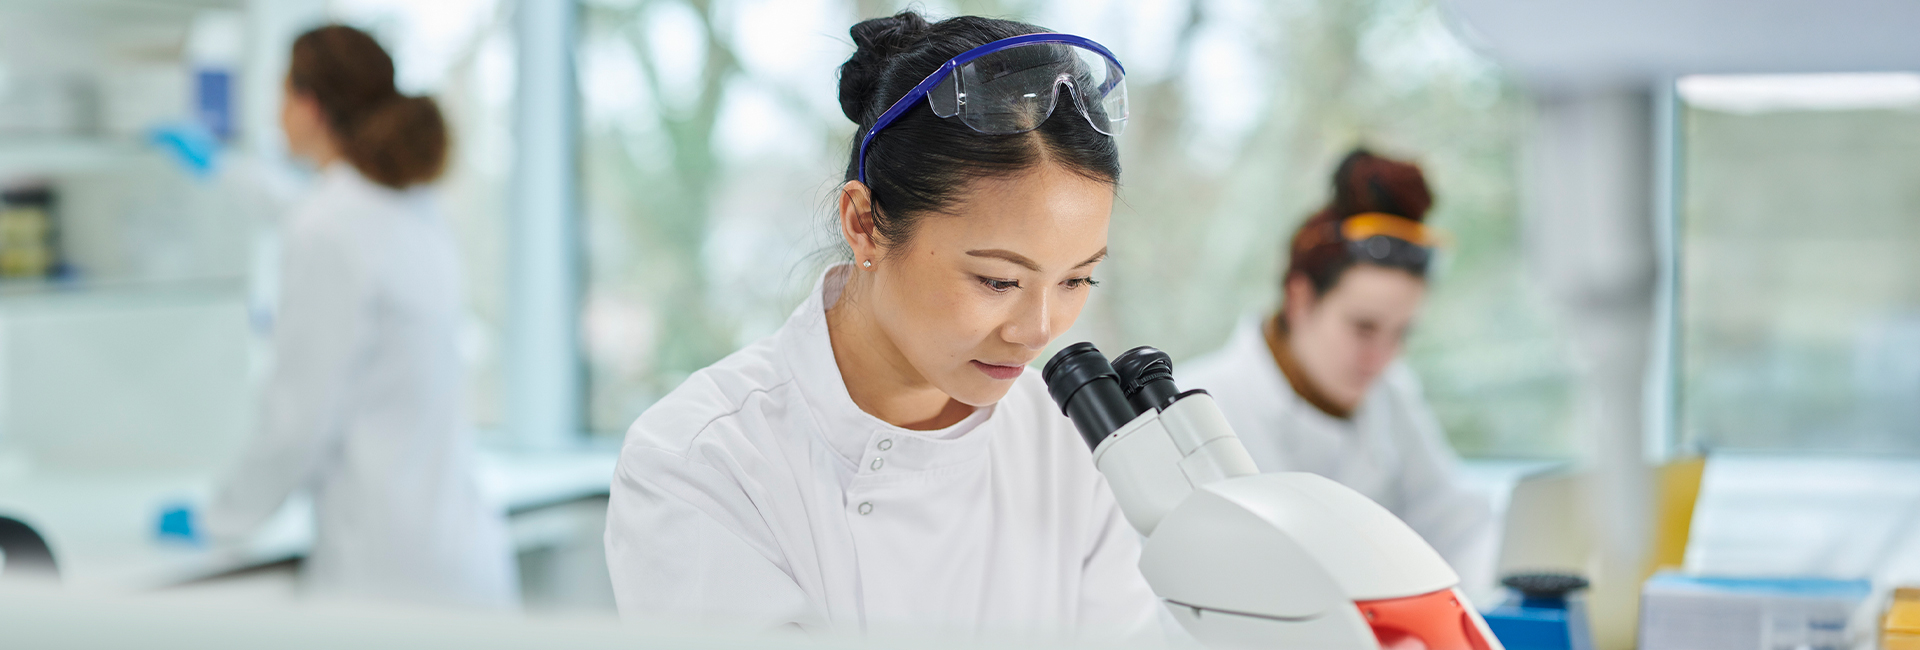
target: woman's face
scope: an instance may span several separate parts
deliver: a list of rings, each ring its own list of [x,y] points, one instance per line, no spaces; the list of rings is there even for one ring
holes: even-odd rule
[[[1406,271],[1362,264],[1348,268],[1324,295],[1315,296],[1308,280],[1301,276],[1289,280],[1287,313],[1291,349],[1316,386],[1337,404],[1350,408],[1358,404],[1370,386],[1396,358],[1424,300],[1426,282]]]
[[[1095,267],[1105,256],[1114,187],[1048,164],[1012,178],[978,180],[948,214],[925,215],[906,244],[866,258],[856,242],[856,257],[873,260],[873,267],[855,266],[854,273],[868,276],[870,290],[863,297],[877,324],[909,367],[900,369],[907,377],[918,376],[956,401],[976,407],[997,403],[1049,342],[1072,325],[1088,299]]]
[[[331,158],[333,149],[330,132],[318,102],[312,95],[295,90],[290,83],[283,83],[280,122],[286,138],[289,152],[298,157],[317,163],[324,163]]]

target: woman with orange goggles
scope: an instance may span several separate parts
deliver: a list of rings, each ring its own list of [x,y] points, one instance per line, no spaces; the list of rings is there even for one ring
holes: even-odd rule
[[[1305,471],[1320,474],[1362,492],[1407,522],[1452,564],[1466,585],[1491,584],[1494,530],[1489,500],[1463,484],[1454,455],[1424,399],[1417,377],[1397,357],[1425,299],[1428,267],[1440,237],[1422,221],[1433,200],[1419,167],[1357,149],[1345,157],[1333,176],[1333,199],[1300,226],[1292,240],[1280,313],[1244,322],[1225,347],[1182,368],[1184,382],[1208,388],[1262,471]]]

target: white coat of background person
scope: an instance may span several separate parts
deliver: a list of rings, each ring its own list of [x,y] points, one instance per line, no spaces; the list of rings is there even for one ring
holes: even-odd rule
[[[1433,237],[1421,222],[1433,200],[1419,167],[1356,150],[1345,158],[1334,173],[1334,199],[1299,227],[1292,241],[1282,310],[1273,317],[1243,321],[1222,349],[1174,367],[1182,387],[1208,389],[1262,471],[1301,471],[1319,474],[1358,491],[1389,509],[1425,538],[1455,569],[1471,592],[1491,587],[1497,536],[1489,498],[1466,484],[1458,470],[1458,461],[1423,396],[1418,378],[1397,356],[1424,299]]]
[[[282,118],[291,151],[322,168],[317,184],[283,224],[279,303],[273,334],[274,364],[264,392],[259,428],[204,514],[206,529],[216,540],[242,539],[298,491],[311,492],[316,520],[314,545],[301,567],[304,587],[316,597],[390,601],[439,606],[512,607],[517,600],[516,578],[502,511],[488,504],[479,490],[474,444],[463,417],[462,373],[456,334],[462,308],[458,256],[451,234],[422,185],[439,175],[449,138],[431,99],[403,96],[394,88],[392,61],[371,37],[353,28],[329,25],[304,34],[294,44]]]
[[[841,70],[842,110],[874,138],[863,162],[856,152],[837,200],[837,224],[855,263],[828,269],[812,294],[777,332],[694,374],[634,422],[620,455],[609,508],[605,548],[621,615],[764,629],[784,628],[975,638],[1022,635],[1122,638],[1160,635],[1160,606],[1138,569],[1139,542],[1073,426],[1053,403],[1032,362],[1075,320],[1094,285],[1091,275],[1104,256],[1119,164],[1114,141],[1066,96],[1019,134],[981,134],[958,119],[940,118],[908,90],[957,54],[1042,29],[1009,21],[963,16],[931,24],[909,12],[859,23],[851,31],[857,50]],[[1045,66],[1072,66],[1074,50],[1026,47],[1013,62],[1037,73],[997,91],[1000,97],[1062,92]],[[890,126],[876,118],[898,101],[908,112]],[[976,87],[972,96],[990,107],[997,98]],[[1008,63],[990,53],[979,61]]]

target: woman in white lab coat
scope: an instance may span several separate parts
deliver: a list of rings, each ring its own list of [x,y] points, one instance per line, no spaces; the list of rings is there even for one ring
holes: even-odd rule
[[[1176,369],[1182,385],[1208,389],[1262,471],[1304,471],[1323,475],[1365,494],[1404,520],[1448,560],[1470,589],[1490,586],[1495,535],[1489,500],[1463,483],[1454,456],[1424,398],[1417,377],[1396,358],[1424,300],[1433,237],[1421,222],[1433,200],[1419,167],[1357,150],[1345,157],[1333,176],[1333,200],[1299,227],[1292,241],[1280,313],[1242,323],[1224,348]]]
[[[838,223],[852,260],[826,271],[811,295],[776,333],[696,373],[640,417],[628,432],[613,485],[605,547],[622,615],[759,627],[985,635],[1037,633],[1121,637],[1158,634],[1157,603],[1137,568],[1138,542],[1072,425],[1051,401],[1031,361],[1075,320],[1093,286],[1092,270],[1105,256],[1107,227],[1120,165],[1111,133],[1122,123],[1101,94],[1122,88],[1108,53],[1060,43],[1011,47],[1008,38],[1043,30],[1011,21],[962,17],[931,24],[911,12],[859,23],[850,30],[857,50],[841,69],[840,105],[861,127],[838,199]],[[951,71],[970,80],[968,107],[1002,106],[1004,113],[978,114],[959,106],[953,83],[911,90],[946,62],[976,48],[994,51]],[[984,74],[1010,68],[1034,73],[999,87]]]
[[[394,89],[392,60],[368,34],[334,25],[306,33],[293,46],[282,117],[290,150],[321,168],[317,185],[284,222],[278,316],[274,328],[274,367],[264,390],[260,429],[206,511],[206,526],[216,539],[245,538],[296,492],[310,492],[316,519],[314,546],[302,565],[303,581],[314,596],[505,608],[518,599],[502,513],[485,502],[478,489],[473,444],[462,417],[461,368],[455,341],[461,307],[459,268],[454,241],[423,185],[440,175],[449,137],[431,99],[403,96]]]

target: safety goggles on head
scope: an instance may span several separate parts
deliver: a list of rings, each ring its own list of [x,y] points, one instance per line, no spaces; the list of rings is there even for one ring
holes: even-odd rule
[[[1424,270],[1432,258],[1432,251],[1440,242],[1440,236],[1431,228],[1419,222],[1390,214],[1374,212],[1358,214],[1348,217],[1340,223],[1340,232],[1351,253],[1359,260],[1381,266]]]
[[[957,119],[979,133],[998,135],[1022,133],[1038,128],[1052,113],[1059,101],[1060,87],[1065,86],[1075,109],[1099,132],[1111,136],[1123,131],[1128,112],[1123,66],[1108,49],[1091,40],[1067,34],[1043,33],[1017,36],[975,47],[943,64],[885,111],[863,137],[858,154],[858,180],[866,183],[865,162],[867,151],[876,134],[900,118],[923,96],[936,116]]]

